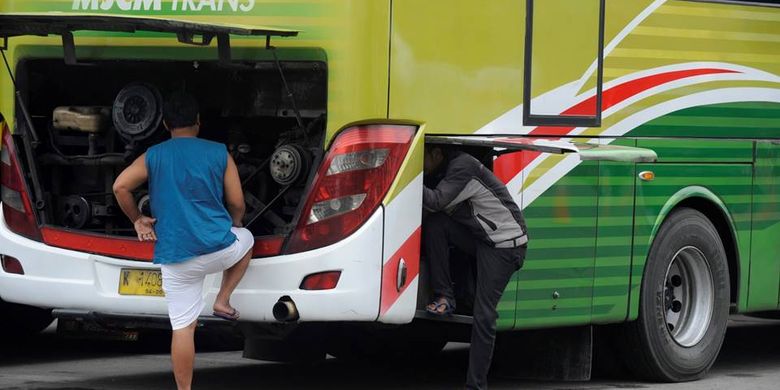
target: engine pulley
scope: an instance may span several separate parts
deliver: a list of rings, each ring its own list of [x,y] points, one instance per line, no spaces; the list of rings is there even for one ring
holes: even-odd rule
[[[151,210],[151,206],[150,197],[147,193],[138,199],[137,203],[137,207],[140,213],[146,216],[152,216]]]
[[[278,184],[285,186],[295,183],[308,171],[311,158],[308,153],[301,146],[294,144],[287,144],[281,146],[275,150],[271,157],[270,164],[269,163],[271,176]]]
[[[158,89],[150,84],[140,83],[133,83],[127,85],[119,92],[114,101],[112,113],[113,122],[117,132],[123,139],[129,142],[145,140],[155,134],[158,130],[162,121],[162,97]]]
[[[63,198],[59,212],[62,225],[68,228],[81,229],[89,222],[92,217],[92,206],[89,201],[82,197],[77,195],[71,195]]]

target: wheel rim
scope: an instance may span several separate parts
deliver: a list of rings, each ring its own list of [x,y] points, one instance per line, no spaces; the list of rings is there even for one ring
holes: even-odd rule
[[[707,332],[714,309],[714,285],[709,264],[706,257],[697,247],[687,246],[678,251],[671,260],[666,272],[664,290],[664,317],[667,330],[674,341],[684,347],[691,347],[697,344]]]

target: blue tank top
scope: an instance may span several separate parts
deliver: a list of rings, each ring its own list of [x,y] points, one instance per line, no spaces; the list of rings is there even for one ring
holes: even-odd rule
[[[145,160],[149,177],[150,204],[153,217],[157,219],[155,229],[158,240],[155,245],[153,262],[157,264],[167,264],[181,262],[197,256],[221,250],[231,245],[237,239],[231,231],[232,219],[224,205],[224,174],[227,164],[227,151],[225,145],[197,138],[174,138],[148,149]]]

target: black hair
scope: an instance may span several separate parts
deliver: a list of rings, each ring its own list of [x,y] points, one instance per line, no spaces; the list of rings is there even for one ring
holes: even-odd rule
[[[199,107],[197,100],[190,94],[182,90],[179,90],[169,95],[164,103],[163,112],[163,119],[170,130],[184,127],[188,127],[196,125],[198,119]]]
[[[432,153],[434,150],[439,149],[443,156],[445,162],[448,162],[452,154],[453,150],[451,146],[449,145],[434,144],[432,145],[426,146],[425,151],[425,153]]]

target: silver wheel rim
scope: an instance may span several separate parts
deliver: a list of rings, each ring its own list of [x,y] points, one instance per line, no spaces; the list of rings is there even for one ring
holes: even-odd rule
[[[711,270],[707,258],[697,247],[687,246],[678,251],[673,257],[666,271],[664,290],[664,317],[667,330],[674,341],[684,347],[691,347],[697,344],[707,332],[714,309],[714,285]]]

